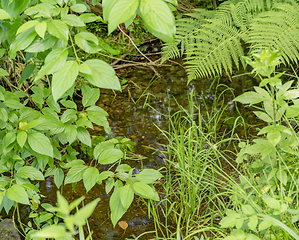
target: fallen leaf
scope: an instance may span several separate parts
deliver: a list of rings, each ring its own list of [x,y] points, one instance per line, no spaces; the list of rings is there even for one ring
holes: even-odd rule
[[[126,230],[128,226],[128,223],[124,221],[119,221],[118,224],[123,230]]]

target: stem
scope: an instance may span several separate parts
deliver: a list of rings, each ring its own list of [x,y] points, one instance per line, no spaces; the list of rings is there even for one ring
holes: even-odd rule
[[[76,51],[73,41],[72,37],[69,31],[69,36],[73,50],[74,53],[77,61],[80,66],[80,60],[76,52]]]

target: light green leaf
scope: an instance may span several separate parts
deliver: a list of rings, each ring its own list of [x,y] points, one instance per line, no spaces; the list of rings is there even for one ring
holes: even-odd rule
[[[99,51],[100,49],[98,45],[99,42],[97,37],[93,34],[88,32],[81,32],[75,35],[75,41],[78,46],[86,52],[89,53],[95,53]]]
[[[77,212],[76,213],[74,216],[74,223],[78,226],[82,226],[86,224],[86,219],[90,217],[90,216],[93,212],[95,208],[100,200],[99,198],[96,199],[86,205]]]
[[[105,189],[106,194],[110,194],[109,193],[112,189],[114,186],[115,182],[113,178],[108,178],[106,182]]]
[[[267,197],[263,197],[264,202],[271,208],[276,209],[280,209],[280,205],[279,201],[273,198],[269,197],[265,198]]]
[[[0,10],[0,20],[8,19],[12,18],[11,17],[5,10],[1,9]]]
[[[277,171],[276,175],[278,179],[282,182],[283,185],[286,185],[287,183],[288,177],[286,171],[282,170],[283,171]]]
[[[78,127],[77,130],[77,136],[80,141],[85,144],[91,147],[91,140],[89,132],[84,128],[82,127]]]
[[[115,190],[111,196],[110,199],[109,203],[111,211],[111,220],[113,224],[114,228],[115,226],[120,218],[121,218],[126,211],[121,202],[120,195],[121,188],[119,188]]]
[[[72,167],[67,174],[66,178],[65,179],[65,185],[69,183],[79,182],[83,177],[83,173],[87,167],[88,166],[82,165],[78,165],[73,167]]]
[[[0,77],[7,76],[9,76],[9,73],[5,70],[1,68],[0,69]]]
[[[29,129],[34,128],[44,122],[42,119],[35,119],[31,121],[25,126],[25,129]]]
[[[285,93],[284,96],[286,100],[288,100],[297,99],[299,96],[299,89],[293,89],[295,90],[290,90]]]
[[[91,13],[83,13],[85,14],[81,14],[79,17],[84,23],[88,23],[93,22],[97,20],[98,20],[98,18],[95,14]]]
[[[31,237],[36,238],[56,238],[64,236],[66,234],[66,230],[64,226],[60,225],[51,225],[46,227],[45,227],[41,230],[32,234],[31,233]]]
[[[58,71],[54,73],[52,81],[52,91],[54,100],[57,101],[67,90],[73,86],[77,77],[79,72],[78,69],[78,65],[76,61],[67,61]]]
[[[47,29],[47,24],[44,20],[43,22],[39,23],[35,26],[35,30],[38,35],[42,38],[44,39],[45,33]]]
[[[46,155],[50,157],[53,157],[53,148],[49,139],[44,135],[38,132],[34,133],[32,133],[28,134],[28,142],[31,148],[38,153]]]
[[[110,65],[103,61],[98,59],[91,59],[93,60],[88,60],[84,63],[88,64],[92,71],[92,74],[84,74],[85,78],[92,84],[98,87],[103,88],[119,90],[121,90],[121,87],[118,79],[113,69]]]
[[[290,105],[292,106],[288,106],[286,110],[286,117],[289,118],[297,117],[299,114],[299,105]]]
[[[259,225],[258,230],[261,231],[265,230],[269,228],[273,225],[273,222],[269,220],[263,220]]]
[[[273,119],[267,114],[263,112],[259,111],[253,111],[253,112],[257,117],[266,122],[271,123],[273,122]]]
[[[114,175],[114,173],[110,171],[104,171],[100,173],[98,177],[97,181],[102,181],[108,178],[109,177]]]
[[[98,100],[100,96],[100,90],[97,88],[91,88],[86,85],[83,85],[82,88],[82,92],[83,96],[82,101],[83,106],[86,107],[92,105],[94,105]]]
[[[97,168],[93,167],[89,167],[91,168],[86,169],[83,174],[83,182],[87,192],[95,185],[97,181],[99,176],[99,172]]]
[[[23,148],[24,145],[27,139],[27,133],[24,131],[20,131],[17,136],[17,141],[21,148]]]
[[[64,16],[62,17],[64,18],[60,19],[70,26],[83,27],[85,26],[85,23],[77,16],[73,14],[68,14]]]
[[[281,132],[276,129],[272,129],[274,130],[270,130],[267,135],[267,138],[271,144],[272,143],[275,146],[280,142],[281,138]]]
[[[159,197],[157,195],[149,185],[145,183],[141,182],[138,182],[133,184],[133,188],[136,194],[142,197],[154,200],[159,201]]]
[[[60,69],[65,64],[68,54],[68,50],[64,48],[59,48],[61,49],[56,49],[50,52],[45,59],[45,63],[44,65],[39,72],[35,79],[35,81],[39,79],[43,76],[47,74],[51,74]]]
[[[255,231],[256,228],[258,223],[258,217],[255,215],[251,216],[249,219],[248,226],[250,230]]]
[[[71,144],[75,141],[75,140],[77,136],[77,129],[74,125],[70,125],[64,128],[66,129],[64,131],[67,139],[70,145]]]
[[[30,52],[34,53],[38,52],[42,52],[49,49],[50,48],[55,44],[58,39],[47,33],[44,39],[36,39],[30,46],[25,49],[26,52]]]
[[[28,47],[33,41],[37,35],[37,34],[34,29],[35,28],[31,28],[27,30],[26,30],[18,35],[17,36],[13,43],[10,46],[10,48],[9,53],[12,58],[14,57],[17,51],[22,50]]]
[[[111,9],[112,9],[115,4],[118,0],[103,0],[102,2],[103,14],[104,20],[107,22],[109,18]]]
[[[120,189],[120,196],[121,202],[123,206],[125,209],[126,211],[129,208],[134,198],[134,193],[130,185],[126,185],[124,186],[118,189]]]
[[[118,25],[124,22],[129,19],[136,14],[136,11],[139,5],[139,0],[120,0],[122,1],[117,1],[112,8],[109,15],[108,24],[108,32],[109,34],[116,29]]]
[[[254,92],[247,92],[235,98],[233,101],[237,101],[242,103],[245,104],[250,104],[250,105],[258,103],[263,101],[266,100],[263,96],[258,93]]]
[[[147,28],[151,33],[165,42],[174,43],[175,25],[175,20],[173,15],[171,11],[165,2],[161,0],[144,0],[140,2],[139,11],[140,9],[140,16]]]
[[[37,20],[33,20],[29,21],[20,26],[17,31],[16,35],[17,35],[26,30],[33,27],[39,23]]]
[[[7,111],[3,108],[0,107],[0,120],[3,120],[1,121],[6,122],[8,120],[8,116]]]
[[[85,5],[83,4],[75,4],[70,7],[72,11],[79,13],[82,13],[86,11],[87,9]]]
[[[59,20],[53,20],[47,23],[48,27],[48,32],[52,35],[62,40],[66,43],[68,42],[68,28],[66,24]]]
[[[33,167],[29,166],[23,166],[25,167],[21,167],[17,172],[17,175],[23,178],[27,178],[28,180],[28,178],[32,180],[44,180],[44,177],[42,173],[37,169]]]
[[[62,169],[58,167],[59,168],[56,168],[54,175],[54,182],[58,189],[59,189],[63,182],[64,178],[64,173]]]
[[[256,213],[254,209],[250,205],[246,204],[247,205],[242,205],[242,211],[244,214],[251,215]]]
[[[15,184],[7,190],[6,195],[9,199],[19,203],[25,204],[29,205],[29,201],[28,196],[25,190],[21,185]]]
[[[123,157],[123,152],[121,150],[117,149],[104,149],[99,155],[97,159],[100,164],[110,164],[115,162]]]
[[[154,169],[145,169],[140,173],[135,175],[136,179],[147,184],[151,184],[155,182],[158,179],[163,177],[163,175],[158,171]]]

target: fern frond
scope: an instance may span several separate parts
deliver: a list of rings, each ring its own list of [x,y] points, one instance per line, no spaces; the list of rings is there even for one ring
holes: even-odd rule
[[[196,39],[195,43],[186,51],[187,57],[186,67],[189,81],[204,76],[212,76],[216,74],[220,75],[222,72],[223,67],[227,72],[231,72],[233,63],[239,68],[240,56],[244,55],[240,40],[242,35],[246,33],[241,31],[234,27],[229,26],[225,24],[218,20],[214,20],[209,24],[204,25],[200,32],[202,33],[195,37]]]
[[[298,63],[299,55],[299,6],[287,4],[282,4],[284,5],[279,5],[271,11],[266,12],[261,14],[253,20],[250,28],[249,37],[249,43],[251,43],[251,54],[257,52],[260,48],[271,47],[275,49],[281,49],[283,61],[288,64],[293,63]]]

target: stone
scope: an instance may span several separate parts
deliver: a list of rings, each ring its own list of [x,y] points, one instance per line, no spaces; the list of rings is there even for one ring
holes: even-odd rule
[[[21,240],[17,230],[14,226],[13,220],[8,218],[3,220],[0,223],[0,240]]]

